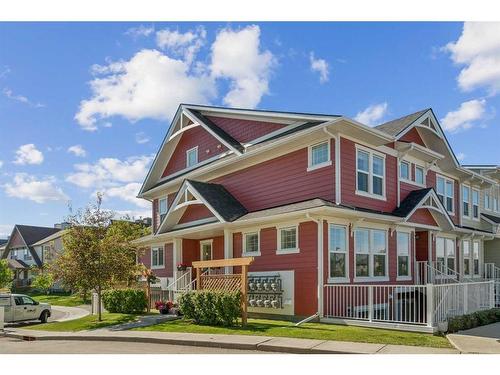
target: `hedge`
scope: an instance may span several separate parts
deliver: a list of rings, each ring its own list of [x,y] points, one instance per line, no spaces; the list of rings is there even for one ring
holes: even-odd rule
[[[125,313],[127,314],[140,313],[144,312],[147,307],[147,296],[145,291],[141,289],[134,289],[130,288],[128,289],[112,289],[103,292],[102,299],[105,309],[111,313]]]
[[[448,323],[448,332],[453,333],[461,330],[465,330],[493,323],[500,322],[500,308],[495,308],[493,309],[479,311],[469,314],[455,317],[450,319]]]
[[[236,324],[237,320],[241,315],[241,291],[233,292],[199,291],[184,293],[179,300],[179,309],[186,319],[192,319],[195,323],[205,325],[228,326],[232,326]]]

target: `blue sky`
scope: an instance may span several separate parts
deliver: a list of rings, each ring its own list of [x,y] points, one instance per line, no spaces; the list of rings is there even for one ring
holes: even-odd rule
[[[147,204],[134,201],[134,196],[169,125],[169,121],[179,101],[281,110],[342,114],[369,124],[376,124],[431,106],[445,128],[451,145],[464,163],[500,163],[496,110],[500,105],[497,93],[500,89],[500,31],[497,24],[427,23],[115,23],[0,23],[0,237],[6,235],[14,223],[51,226],[68,215],[68,200],[74,209],[89,203],[96,191],[105,191],[105,208],[138,216],[149,211]]]

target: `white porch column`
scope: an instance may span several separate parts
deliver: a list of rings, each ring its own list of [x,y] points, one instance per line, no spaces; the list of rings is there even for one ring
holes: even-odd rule
[[[173,266],[172,264],[174,279],[176,274],[177,268],[177,264],[182,262],[182,239],[178,238],[174,238],[173,241]]]
[[[233,254],[233,235],[232,231],[228,229],[224,229],[224,259],[230,259],[234,257]],[[225,274],[229,274],[233,272],[233,266],[229,267],[225,267]]]

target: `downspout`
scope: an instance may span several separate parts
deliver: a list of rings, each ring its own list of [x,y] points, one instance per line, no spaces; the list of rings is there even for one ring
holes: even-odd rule
[[[298,323],[297,325],[311,320],[315,317],[323,317],[323,220],[314,218],[308,213],[306,213],[306,217],[312,221],[316,222],[318,230],[317,259],[318,257],[317,274],[317,289],[318,311],[314,315]]]
[[[335,204],[339,205],[341,203],[341,199],[340,166],[340,144],[339,135],[331,132],[324,126],[323,131],[335,140],[335,156],[334,161],[335,165],[334,172],[334,185],[335,189],[334,193],[335,199]]]

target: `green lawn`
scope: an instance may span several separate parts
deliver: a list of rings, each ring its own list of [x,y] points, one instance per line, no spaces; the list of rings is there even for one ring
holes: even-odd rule
[[[91,330],[134,321],[137,317],[137,315],[131,314],[107,313],[103,313],[101,322],[98,321],[96,315],[89,315],[79,319],[62,322],[55,322],[28,326],[22,328],[25,329],[52,331],[58,331],[75,332],[85,330]]]
[[[83,300],[80,295],[76,294],[72,295],[66,294],[52,294],[46,295],[38,293],[26,293],[34,299],[41,303],[48,303],[52,305],[74,307],[86,304]]]
[[[446,348],[452,347],[445,337],[422,333],[404,332],[392,330],[365,328],[361,327],[314,323],[306,323],[296,328],[293,323],[285,321],[254,319],[249,319],[246,327],[238,326],[229,328],[197,325],[187,320],[178,320],[166,322],[147,327],[137,328],[135,330],[170,332],[205,333],[210,334],[227,334],[260,335],[279,337],[285,337],[343,341],[420,346]]]

